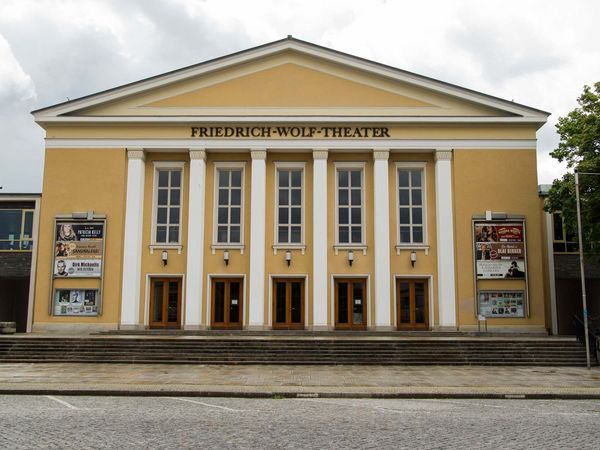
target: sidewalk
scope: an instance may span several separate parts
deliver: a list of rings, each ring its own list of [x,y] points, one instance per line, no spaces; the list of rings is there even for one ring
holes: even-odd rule
[[[274,365],[202,365],[130,364],[36,363],[0,363],[0,394],[91,395],[170,396],[305,397],[339,397],[420,398],[443,397],[466,398],[561,398],[600,399],[600,368],[560,367],[428,366],[296,366]]]

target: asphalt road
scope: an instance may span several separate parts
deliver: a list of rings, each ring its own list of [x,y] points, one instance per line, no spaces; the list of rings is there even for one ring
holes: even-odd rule
[[[600,400],[475,400],[438,399],[426,400],[294,399],[181,398],[177,397],[91,397],[63,396],[0,396],[0,449],[58,448],[62,449],[105,448],[219,448],[319,448],[405,448],[574,449],[600,449]]]

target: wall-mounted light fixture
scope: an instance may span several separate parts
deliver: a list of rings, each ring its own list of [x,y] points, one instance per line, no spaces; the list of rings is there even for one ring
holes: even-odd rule
[[[287,266],[289,267],[291,263],[292,255],[290,250],[286,250],[285,257],[286,263],[287,261]]]
[[[223,253],[223,259],[225,263],[225,264],[227,267],[229,262],[230,256],[228,249],[227,251],[226,249]]]
[[[416,251],[412,250],[410,254],[410,259],[412,267],[414,267],[417,260],[417,256]]]
[[[165,250],[163,250],[161,254],[161,259],[163,263],[164,266],[166,266],[168,262],[168,252]]]
[[[349,250],[348,253],[348,262],[350,266],[352,266],[354,259],[354,254],[353,250]]]

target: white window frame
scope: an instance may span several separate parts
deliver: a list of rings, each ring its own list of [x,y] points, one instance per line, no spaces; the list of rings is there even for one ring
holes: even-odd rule
[[[177,249],[180,255],[182,248],[183,224],[184,195],[185,169],[185,161],[153,161],[153,186],[152,209],[152,216],[151,241],[150,250],[152,254],[157,249]],[[181,170],[181,188],[179,223],[179,238],[177,243],[157,243],[156,240],[157,215],[158,187],[158,172],[161,170]]]
[[[274,164],[274,188],[275,192],[274,196],[275,202],[274,206],[273,227],[274,231],[273,242],[274,240],[273,249],[275,256],[278,250],[300,250],[304,255],[306,247],[305,240],[306,219],[305,221],[306,207],[305,194],[306,190],[306,186],[305,182],[306,178],[306,162],[276,162]],[[279,193],[278,176],[279,170],[298,170],[299,168],[302,172],[301,177],[301,243],[280,243],[278,240],[278,223]]]
[[[245,193],[246,189],[245,184],[245,169],[246,163],[242,161],[240,162],[214,162],[214,166],[213,213],[213,229],[211,250],[214,255],[215,250],[224,249],[238,249],[243,255],[245,234],[244,232],[245,226]],[[230,243],[219,243],[217,239],[218,223],[218,174],[220,169],[230,170],[234,170],[238,169],[242,171],[241,178],[240,233],[240,243],[228,244]]]
[[[427,162],[395,162],[395,191],[396,202],[395,200],[396,232],[397,242],[396,247],[397,255],[402,249],[415,250],[424,250],[427,255],[429,250],[428,227],[428,216],[427,211],[428,207],[427,186]],[[400,220],[399,169],[406,170],[421,170],[422,174],[422,178],[421,182],[422,186],[423,229],[423,243],[401,243],[400,238]],[[412,227],[411,229],[411,241],[412,239]]]
[[[335,242],[334,247],[336,256],[339,250],[362,250],[365,255],[367,249],[366,240],[367,233],[366,218],[366,211],[367,207],[366,200],[366,162],[334,162],[334,169],[335,173],[334,182],[334,193],[335,197],[334,204],[334,224]],[[361,172],[361,243],[339,243],[339,237],[338,221],[339,205],[338,194],[339,170],[355,170],[360,168]]]

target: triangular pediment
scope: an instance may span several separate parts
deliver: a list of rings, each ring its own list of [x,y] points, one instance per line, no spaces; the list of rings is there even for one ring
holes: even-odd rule
[[[111,117],[123,118],[202,117],[295,116],[299,117],[318,116],[355,116],[412,117],[469,118],[478,117],[489,118],[496,117],[507,118],[532,117],[541,122],[548,115],[543,112],[438,81],[293,39],[284,39],[270,44],[79,99],[34,112],[37,121],[72,120],[77,116],[92,121],[95,116],[104,120]]]

